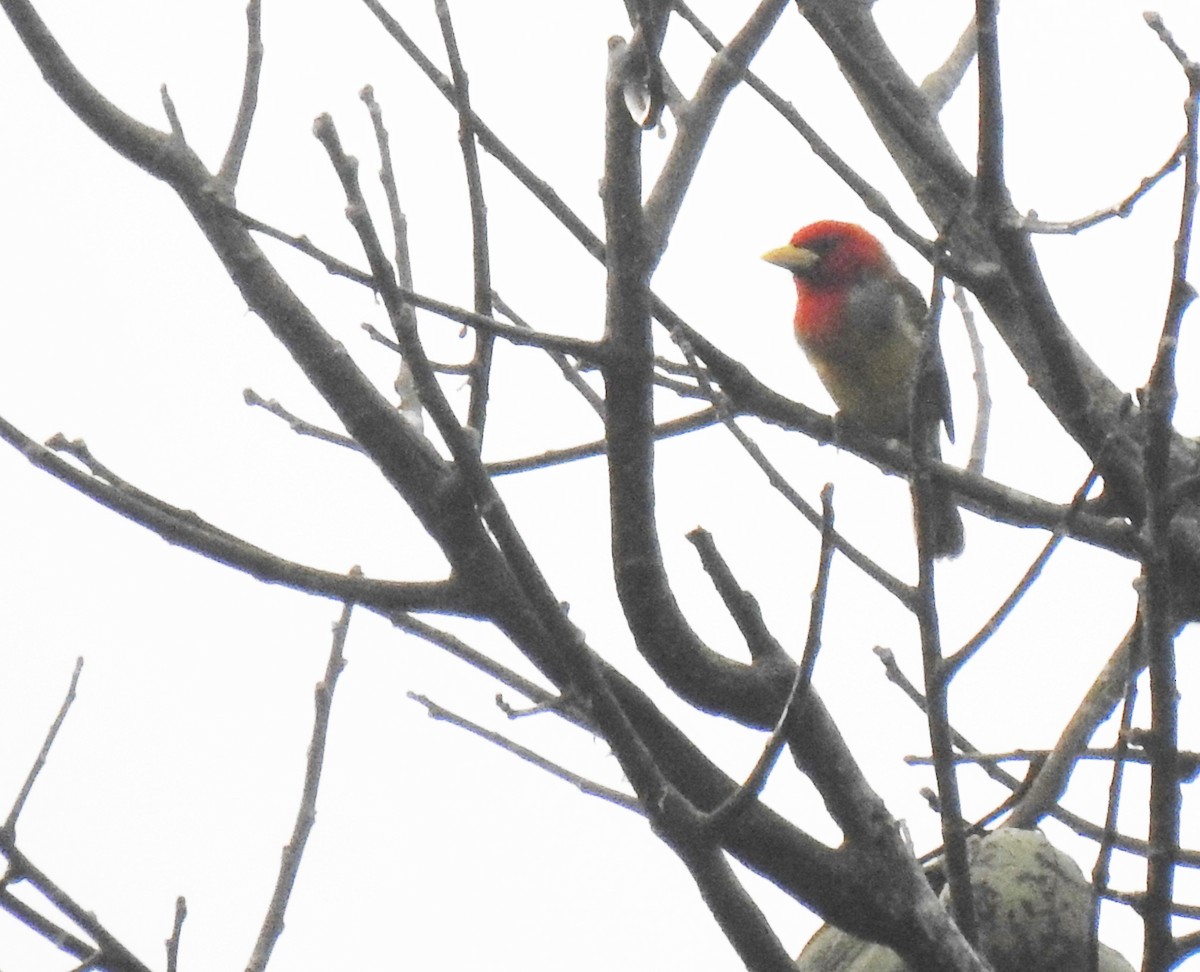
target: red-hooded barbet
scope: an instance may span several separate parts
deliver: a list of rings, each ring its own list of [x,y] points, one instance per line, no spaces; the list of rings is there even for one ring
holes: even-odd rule
[[[844,422],[909,443],[913,396],[927,316],[926,302],[917,288],[901,275],[876,238],[857,224],[826,220],[808,225],[795,233],[788,244],[763,254],[763,260],[792,271],[797,293],[794,327],[796,338],[833,399]],[[958,555],[963,549],[962,519],[949,491],[936,483],[931,495],[934,514],[933,554],[940,557]],[[921,383],[933,397],[929,401],[953,442],[953,426],[945,370],[939,349],[933,349],[932,380]],[[937,424],[930,424],[929,456],[940,459]]]

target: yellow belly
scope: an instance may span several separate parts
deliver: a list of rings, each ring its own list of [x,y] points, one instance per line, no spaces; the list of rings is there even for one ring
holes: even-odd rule
[[[903,331],[893,330],[871,332],[866,338],[853,332],[802,343],[804,351],[845,419],[879,434],[907,440],[910,421],[911,393],[920,351],[918,340]]]

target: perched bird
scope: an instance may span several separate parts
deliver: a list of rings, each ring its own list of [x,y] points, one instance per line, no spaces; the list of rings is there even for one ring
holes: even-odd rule
[[[875,237],[856,224],[828,220],[810,224],[795,233],[788,245],[767,252],[762,259],[792,272],[798,296],[794,324],[796,338],[838,407],[843,421],[883,436],[909,442],[912,402],[927,314],[926,302],[917,288],[901,274]],[[933,494],[935,528],[933,550],[937,557],[957,556],[963,549],[962,519],[949,491],[935,483]],[[934,397],[928,401],[953,442],[953,427],[946,374],[940,351],[934,348],[932,381],[922,383]],[[940,459],[937,424],[930,424],[929,455]]]

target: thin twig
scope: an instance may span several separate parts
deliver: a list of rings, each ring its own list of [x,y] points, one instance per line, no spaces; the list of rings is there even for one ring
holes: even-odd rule
[[[760,793],[794,727],[794,714],[803,704],[811,685],[816,658],[820,645],[820,636],[824,615],[832,557],[835,548],[833,527],[832,484],[826,484],[822,491],[823,527],[816,582],[811,597],[808,631],[801,661],[796,670],[792,687],[782,711],[755,766],[743,785],[732,793],[708,815],[706,826],[718,834]]]
[[[1173,150],[1164,163],[1152,174],[1142,179],[1135,190],[1119,202],[1086,216],[1068,221],[1044,221],[1031,214],[1020,221],[1020,228],[1033,234],[1075,234],[1114,217],[1127,218],[1132,212],[1136,203],[1170,173],[1177,169],[1182,161],[1186,142],[1186,135]]]
[[[537,619],[538,637],[556,645],[554,656],[541,655],[541,663],[556,672],[557,680],[578,682],[594,708],[600,726],[637,789],[639,772],[660,776],[646,747],[640,742],[604,680],[582,632],[570,621],[517,528],[503,500],[479,458],[478,438],[461,424],[445,396],[416,333],[400,327],[400,304],[411,297],[398,291],[359,187],[356,161],[345,154],[330,116],[319,116],[313,131],[325,148],[348,201],[346,215],[358,235],[380,289],[380,293],[422,401],[453,458],[458,485],[465,487],[492,539],[472,548],[472,556],[504,560],[492,576],[505,579],[525,600],[526,609]]]
[[[160,88],[160,97],[163,108],[168,120],[172,136],[180,142],[186,142],[181,122],[174,104],[167,87],[164,83]]]
[[[1128,654],[1136,639],[1130,634],[1124,639],[1091,689],[1057,744],[1043,764],[1036,779],[1026,787],[1022,781],[991,762],[980,760],[977,765],[992,779],[1014,792],[1024,790],[1005,825],[1021,829],[1031,829],[1045,816],[1050,816],[1083,837],[1099,842],[1104,837],[1104,828],[1062,808],[1056,802],[1061,791],[1062,773],[1048,769],[1062,751],[1069,749],[1071,761],[1082,746],[1075,747],[1065,740],[1087,739],[1108,716],[1121,698],[1130,661]],[[926,698],[903,673],[890,649],[875,647],[874,652],[883,664],[886,675],[923,713],[926,709]],[[1119,834],[1115,840],[1115,848],[1144,858],[1149,852],[1149,845],[1145,840]],[[964,754],[983,753],[959,732],[953,730],[954,745]],[[1178,863],[1200,869],[1200,852],[1181,851]],[[1042,786],[1046,779],[1052,780],[1046,788]]]
[[[468,78],[461,59],[447,0],[435,0],[435,8],[451,70],[455,107],[459,116],[458,139],[463,157],[471,216],[474,295],[474,309],[477,314],[490,317],[493,310],[487,215],[470,106]],[[482,443],[486,422],[494,338],[491,334],[477,330],[475,348],[470,376],[471,392],[467,413],[467,423]]]
[[[243,390],[243,399],[248,406],[259,407],[287,423],[290,429],[299,435],[311,437],[358,452],[364,452],[362,446],[349,436],[319,427],[296,416],[274,399],[264,399],[250,387]]]
[[[656,386],[673,392],[681,398],[696,398],[714,402],[714,396],[703,387],[684,381],[680,381],[660,374],[656,372],[653,377],[653,382]]]
[[[69,440],[62,432],[51,435],[45,442],[46,448],[71,456],[88,469],[92,475],[119,489],[136,494],[140,494],[137,488],[121,477],[103,463],[92,453],[85,440],[78,438]]]
[[[1137,891],[1123,891],[1110,888],[1106,895],[1106,899],[1126,905],[1137,913],[1145,906],[1145,896],[1143,892]],[[1171,914],[1193,919],[1200,918],[1200,905],[1187,905],[1179,903],[1174,903],[1171,908]],[[1190,941],[1195,942],[1195,935],[1191,936],[1183,936],[1175,942],[1176,946],[1186,938]],[[1168,967],[1173,970],[1177,965],[1173,964]]]
[[[983,475],[992,404],[988,382],[984,348],[973,310],[968,302],[965,289],[956,283],[953,287],[953,299],[958,308],[967,334],[973,362],[973,379],[976,391],[975,425],[972,437],[969,457],[966,467],[969,472],[978,475]]]
[[[1110,865],[1118,834],[1118,815],[1123,787],[1125,766],[1129,758],[1129,738],[1137,697],[1137,666],[1130,665],[1125,691],[1125,697],[1117,736],[1116,749],[1108,791],[1103,832],[1092,871],[1093,909],[1091,924],[1091,932],[1093,952],[1097,950],[1100,914],[1100,902],[1109,890]]]
[[[955,753],[953,758],[957,765],[1001,764],[1007,762],[1036,762],[1043,761],[1053,755],[1054,750],[1044,749],[1019,749],[1006,752],[969,752]],[[1080,761],[1100,761],[1108,763],[1123,762],[1134,764],[1149,764],[1152,758],[1151,753],[1145,749],[1131,748],[1129,739],[1119,738],[1117,746],[1100,748],[1088,748],[1079,752],[1076,758]],[[1184,764],[1193,773],[1200,770],[1200,752],[1181,752]],[[903,758],[905,763],[912,766],[932,765],[932,757],[910,755]]]
[[[428,610],[450,613],[470,613],[468,590],[458,582],[400,582],[353,577],[336,572],[320,570],[282,558],[212,524],[191,511],[178,508],[125,482],[93,458],[95,475],[86,472],[39,444],[0,416],[0,438],[15,447],[29,462],[104,506],[157,534],[169,542],[196,551],[209,559],[234,568],[267,583],[276,583],[341,601],[348,600],[386,614],[401,610]],[[79,440],[67,444],[78,458],[91,455]]]
[[[957,532],[957,544],[947,542],[947,523],[957,527],[961,524],[956,510],[951,509],[952,500],[939,487],[935,488],[929,468],[931,461],[940,461],[939,426],[944,423],[948,437],[953,441],[954,435],[948,381],[940,349],[940,325],[945,302],[944,291],[945,279],[939,256],[934,263],[933,284],[921,338],[915,378],[910,389],[908,427],[913,466],[910,488],[919,567],[918,597],[931,597],[933,561],[938,556],[957,555],[961,548],[961,528]]]
[[[571,784],[587,795],[594,796],[644,816],[645,811],[636,798],[614,789],[595,782],[575,773],[501,734],[494,732],[450,711],[421,694],[409,692],[407,697],[424,706],[431,718],[457,726],[489,742],[562,780]]]
[[[367,108],[374,130],[381,162],[379,177],[385,193],[393,235],[394,252],[393,257],[397,282],[402,289],[413,290],[413,279],[407,235],[407,220],[400,204],[399,195],[390,149],[390,137],[383,119],[382,109],[375,98],[373,86],[367,85],[360,90],[360,97]],[[401,312],[405,326],[416,327],[416,318],[411,305],[406,303]]]
[[[1040,575],[1046,564],[1065,536],[1072,514],[1081,508],[1098,477],[1098,470],[1093,466],[1086,480],[1076,492],[1060,526],[1056,528],[1042,550],[1004,601],[977,633],[957,651],[946,657],[944,665],[950,675],[968,661],[998,629]]]
[[[8,887],[8,882],[16,879],[12,875],[6,875],[4,881],[0,882],[0,909],[7,913],[63,952],[82,962],[97,958],[99,954],[94,944],[85,941],[63,927],[42,915],[27,903],[16,896]]]
[[[1149,11],[1143,15],[1147,25],[1156,33],[1160,40],[1170,51],[1188,76],[1189,82],[1194,83],[1195,74],[1200,73],[1200,64],[1192,60],[1167,27],[1158,13]]]
[[[186,899],[182,896],[178,896],[176,900],[172,932],[166,943],[167,965],[167,972],[177,972],[178,966],[178,956],[183,924],[187,915]]]
[[[40,750],[15,800],[2,829],[11,841],[15,841],[17,820],[47,759],[52,746],[76,697],[76,690],[84,662],[81,655],[76,661],[67,692],[56,716],[48,730]]]
[[[860,197],[867,209],[884,221],[894,233],[927,258],[932,258],[934,248],[932,243],[903,221],[883,193],[876,189],[849,166],[799,113],[794,106],[783,98],[751,71],[747,70],[743,76],[744,82],[782,117],[807,142],[813,153],[831,169],[838,178]],[[718,51],[722,49],[720,41],[682,0],[674,0],[674,9],[712,49]]]
[[[563,376],[579,393],[599,417],[603,420],[604,414],[604,404],[602,396],[583,378],[578,364],[561,352],[547,348],[547,354],[558,366]],[[533,331],[533,327],[519,315],[493,289],[492,300],[497,310],[512,321],[514,325]]]
[[[580,707],[574,705],[566,698],[533,682],[472,647],[459,638],[416,617],[405,613],[398,613],[389,618],[394,625],[438,647],[524,696],[536,704],[552,710],[569,721],[591,732],[597,731],[594,724]]]
[[[531,456],[485,463],[485,467],[489,475],[498,476],[545,468],[586,458],[605,455],[607,451],[607,439],[600,439],[570,447],[547,451]],[[709,407],[681,418],[668,421],[655,426],[653,435],[656,440],[668,438],[711,426],[720,420],[715,408]]]
[[[413,279],[407,235],[407,221],[400,204],[398,188],[391,156],[389,135],[383,120],[382,110],[375,98],[372,86],[366,85],[360,92],[360,98],[367,107],[375,133],[381,163],[379,177],[385,191],[394,244],[393,259],[396,281],[400,289],[409,291],[413,290]],[[423,430],[423,408],[418,388],[408,362],[401,358],[394,387],[399,397],[400,412],[419,430]],[[415,308],[410,301],[401,301],[396,310],[399,330],[415,333],[417,326]],[[399,344],[392,343],[393,350],[399,351]]]
[[[785,658],[786,654],[765,623],[757,599],[739,585],[731,570],[719,551],[711,534],[705,529],[698,527],[686,533],[686,539],[697,549],[702,565],[744,638],[754,661],[763,662]]]
[[[914,472],[911,488],[917,537],[918,580],[916,597],[909,606],[918,621],[927,706],[926,713],[937,788],[944,852],[944,863],[953,906],[954,919],[966,940],[973,945],[979,940],[956,769],[953,760],[953,735],[950,726],[948,699],[950,675],[944,668],[934,578],[935,538],[941,531],[936,522],[938,510],[927,465],[935,450],[938,417],[930,403],[937,400],[924,387],[933,382],[945,383],[945,373],[934,368],[940,317],[945,298],[941,262],[935,259],[933,286],[926,325],[922,338],[921,361],[913,391],[910,422]]]
[[[667,242],[712,130],[728,96],[741,80],[744,71],[767,38],[788,5],[788,0],[762,0],[732,41],[713,56],[693,98],[678,116],[679,129],[671,149],[645,205],[648,242],[653,267],[666,249]]]
[[[103,968],[108,972],[150,972],[149,967],[142,962],[97,919],[95,913],[81,905],[46,874],[23,852],[13,843],[11,831],[0,829],[0,850],[9,860],[8,882],[25,881],[96,943],[96,947],[90,948],[81,957],[81,969]],[[54,925],[48,922],[43,925],[35,922],[39,932]],[[65,945],[55,938],[54,943],[60,947]],[[8,911],[17,910],[6,904]],[[74,942],[79,941],[71,937],[67,941]],[[66,949],[74,954],[74,949]]]
[[[1183,960],[1200,950],[1200,931],[1178,936],[1175,941],[1175,947],[1171,967],[1176,968],[1180,967]],[[1200,917],[1200,908],[1190,909],[1194,912],[1191,917]]]
[[[261,0],[250,0],[247,6],[247,50],[242,93],[231,139],[217,175],[218,181],[231,192],[236,185],[247,146],[257,103],[264,51],[261,30]]]
[[[602,348],[597,342],[566,336],[534,331],[529,328],[509,324],[415,292],[397,283],[392,289],[396,297],[397,313],[404,325],[408,321],[415,328],[416,317],[409,317],[411,310],[408,305],[430,312],[460,324],[503,337],[512,343],[563,352],[588,361],[598,361],[602,355]],[[380,290],[380,284],[372,273],[358,269],[314,245],[306,236],[294,236],[231,207],[225,208],[250,229],[282,242],[317,260],[332,274],[343,276],[374,291]]]
[[[285,244],[290,247],[317,261],[332,275],[341,276],[374,290],[376,284],[371,274],[355,267],[315,245],[306,235],[293,235],[256,218],[230,205],[225,205],[225,211],[235,217],[250,230],[260,233]]]
[[[328,733],[332,703],[337,681],[345,665],[344,651],[353,605],[347,602],[338,621],[334,626],[327,666],[322,680],[315,688],[315,710],[301,799],[291,837],[283,852],[275,888],[257,940],[246,968],[248,972],[263,972],[284,927],[284,917],[309,837],[316,818],[316,807]],[[361,574],[356,566],[348,573],[352,576]]]
[[[1066,788],[1079,753],[1083,751],[1099,726],[1107,719],[1124,696],[1130,672],[1139,671],[1143,664],[1139,658],[1140,624],[1136,621],[1115,649],[1060,733],[1052,751],[1012,812],[1009,824],[1020,829],[1033,828],[1061,797]],[[1097,829],[1093,839],[1101,839]]]
[[[494,492],[479,462],[479,441],[459,421],[439,384],[414,328],[406,324],[405,305],[411,297],[399,289],[392,266],[385,255],[360,187],[357,160],[344,151],[332,118],[321,114],[314,123],[314,134],[323,145],[340,182],[347,201],[346,216],[358,236],[405,360],[411,371],[417,394],[458,466],[466,475],[471,487],[477,494],[481,508],[497,518],[506,517],[499,496],[491,495],[485,503],[483,493]],[[511,329],[526,337],[520,328]]]
[[[836,548],[835,542],[833,498],[834,487],[832,483],[826,483],[821,492],[822,510],[822,525],[817,577],[811,598],[808,630],[800,664],[801,692],[805,692],[811,683],[817,655],[820,647],[833,555]]]
[[[767,478],[768,482],[812,525],[823,531],[825,527],[822,515],[796,491],[768,458],[757,442],[744,432],[735,420],[735,410],[728,397],[714,388],[707,377],[708,372],[699,363],[692,345],[694,337],[676,322],[671,328],[671,336],[690,364],[704,394],[713,402],[721,422]],[[888,572],[847,540],[844,536],[834,531],[834,543],[847,559],[907,606],[911,605],[915,590]]]
[[[600,240],[570,208],[547,182],[537,177],[527,165],[501,141],[473,109],[470,113],[471,125],[481,146],[500,162],[593,256],[604,261],[604,247]],[[451,105],[455,104],[454,84],[443,74],[378,0],[363,0],[364,4],[399,45]]]

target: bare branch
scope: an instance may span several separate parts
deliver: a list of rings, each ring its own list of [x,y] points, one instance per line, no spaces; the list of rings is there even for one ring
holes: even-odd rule
[[[965,28],[945,62],[923,80],[920,86],[932,109],[936,112],[941,110],[958,88],[977,51],[978,34],[973,18]]]
[[[250,0],[247,6],[247,51],[242,94],[231,138],[216,178],[232,193],[237,183],[248,142],[256,108],[264,53],[261,30],[261,16],[262,0]]]
[[[993,219],[1009,203],[1004,170],[1003,112],[997,24],[998,0],[976,0],[975,22],[978,39],[978,58],[979,108],[976,192],[987,220]]]
[[[324,676],[315,688],[315,712],[300,803],[290,840],[284,848],[275,887],[261,928],[246,968],[248,972],[264,972],[284,925],[284,918],[309,836],[316,819],[316,805],[323,765],[333,697],[338,679],[345,664],[344,651],[353,604],[346,602],[338,622],[334,625],[330,651]],[[362,573],[355,567],[348,574],[353,577]]]
[[[551,709],[569,721],[591,732],[596,732],[596,727],[583,710],[569,699],[544,688],[498,662],[451,634],[407,613],[396,613],[389,618],[398,629],[409,632],[438,647],[533,701],[536,705]]]
[[[176,900],[172,932],[166,943],[167,963],[167,972],[178,972],[178,954],[183,925],[187,915],[186,899],[182,896],[178,896]]]
[[[430,718],[462,728],[533,765],[574,786],[586,795],[594,796],[641,815],[646,813],[637,798],[590,780],[546,758],[509,738],[484,727],[450,711],[421,694],[409,692],[407,697],[425,707]]]
[[[769,483],[812,525],[824,533],[827,528],[825,518],[812,507],[786,479],[756,442],[740,428],[734,419],[736,407],[726,395],[713,388],[704,369],[698,361],[692,342],[699,337],[679,321],[673,321],[672,326],[672,337],[687,358],[703,392],[712,401],[724,426],[765,475]],[[836,547],[855,565],[903,603],[909,605],[915,595],[914,589],[888,572],[835,530],[832,535]],[[702,346],[711,347],[704,341]],[[714,347],[708,353],[716,352]]]
[[[973,377],[976,389],[976,416],[969,457],[966,468],[973,474],[983,475],[992,402],[989,390],[984,349],[973,311],[967,299],[965,290],[956,283],[953,289],[953,299],[960,312],[969,341],[974,366]]]
[[[460,612],[470,600],[465,590],[450,582],[421,582],[407,583],[357,578],[304,566],[277,556],[211,524],[190,511],[177,508],[130,485],[111,474],[113,482],[98,478],[103,467],[97,467],[95,476],[87,474],[30,438],[0,417],[0,438],[10,443],[33,464],[107,508],[158,534],[162,538],[269,583],[277,583],[326,597],[348,600],[383,612],[409,609]]]
[[[1,830],[8,835],[8,840],[15,841],[17,820],[48,757],[52,746],[76,697],[76,690],[84,661],[82,656],[77,659],[67,692],[57,714],[48,731],[42,746],[13,804]]]
[[[944,660],[946,671],[950,675],[969,660],[998,629],[1039,576],[1050,557],[1058,547],[1065,534],[1069,518],[1081,508],[1098,477],[1094,466],[1086,480],[1074,496],[1061,525],[1055,529],[1043,549],[1005,600],[978,632],[957,651]]]
[[[2,6],[46,80],[72,111],[104,142],[135,164],[158,177],[172,183],[194,167],[195,159],[182,140],[141,123],[112,104],[81,74],[59,45],[29,0],[3,0]]]
[[[547,451],[540,454],[522,458],[489,462],[485,467],[490,475],[505,475],[553,466],[581,459],[603,455],[607,453],[607,439],[600,439],[570,447]],[[668,421],[655,426],[653,434],[656,440],[680,435],[715,424],[719,418],[714,408],[707,408],[681,418]]]
[[[711,534],[698,526],[685,536],[697,550],[703,567],[713,583],[728,611],[744,637],[754,662],[765,662],[786,657],[786,653],[764,623],[758,603],[754,596],[740,586],[728,565],[720,553]]]
[[[857,194],[869,210],[880,218],[902,239],[924,256],[932,258],[933,244],[905,223],[884,195],[859,176],[804,119],[797,110],[753,73],[747,69],[742,77],[745,83],[773,108],[804,139],[815,154],[853,191]],[[722,44],[682,0],[675,0],[675,9],[713,50],[722,50]]]
[[[981,758],[976,763],[989,777],[1008,789],[1021,795],[1005,825],[1021,829],[1031,829],[1044,816],[1050,816],[1084,837],[1100,842],[1104,837],[1104,828],[1058,806],[1055,802],[1058,790],[1047,800],[1034,793],[1040,788],[1037,778],[1027,786],[1022,781],[1003,770],[995,763]],[[1074,717],[1073,723],[1094,719],[1084,738],[1085,743],[1097,726],[1107,718],[1121,698],[1128,666],[1129,643],[1128,638],[1115,652]],[[877,647],[873,650],[884,666],[886,676],[924,713],[926,706],[925,698],[902,673],[890,649]],[[1147,841],[1119,834],[1114,841],[1115,848],[1144,857],[1150,851]],[[1073,761],[1078,750],[1063,744],[1062,740],[1082,734],[1069,726],[1055,750],[1045,762],[1046,767],[1056,758],[1055,752],[1069,750]],[[975,756],[983,753],[960,733],[953,730],[954,745],[965,754]],[[1178,862],[1200,868],[1200,853],[1182,851]],[[1106,704],[1102,697],[1108,691],[1111,701]],[[1057,770],[1048,775],[1058,778]]]
[[[25,881],[47,899],[56,908],[95,942],[97,946],[77,955],[75,946],[80,941],[69,934],[63,942],[54,938],[55,943],[80,958],[84,968],[102,967],[108,972],[150,972],[149,968],[130,952],[96,917],[94,912],[83,907],[68,894],[16,847],[12,832],[0,829],[0,852],[8,858],[9,870],[4,883],[10,884],[18,880]],[[8,902],[15,901],[6,886],[2,891],[7,909],[15,913],[29,911],[33,909],[18,909]],[[26,922],[40,931],[54,927],[52,923],[44,921]]]
[[[792,688],[785,705],[754,768],[744,784],[720,805],[709,814],[705,825],[718,834],[759,794],[794,728],[793,712],[803,703],[810,689],[817,654],[820,647],[820,635],[823,622],[834,543],[832,496],[832,484],[827,484],[822,491],[823,525],[816,583],[812,594],[808,631],[800,665],[796,669]]]
[[[677,809],[672,805],[682,802],[677,799],[668,803],[672,824],[664,828],[660,822],[660,832],[687,867],[709,909],[747,969],[764,972],[795,972],[795,963],[783,946],[752,897],[748,894],[719,847],[707,839],[702,829],[697,837],[696,826],[704,820],[688,807]]]
[[[1094,899],[1091,932],[1094,948],[1099,939],[1099,927],[1101,898],[1109,892],[1110,863],[1118,837],[1119,813],[1125,776],[1125,766],[1130,754],[1129,740],[1138,692],[1138,666],[1130,664],[1128,670],[1116,747],[1117,754],[1113,764],[1109,786],[1103,831],[1092,872]]]
[[[393,235],[394,251],[393,258],[397,282],[401,289],[413,290],[413,280],[407,234],[407,220],[401,208],[390,148],[390,138],[383,121],[382,109],[374,97],[373,87],[367,84],[360,92],[360,97],[367,107],[375,133],[381,163],[380,180],[385,192]],[[404,327],[416,327],[416,317],[407,301],[400,311]]]
[[[1143,179],[1132,193],[1116,204],[1075,220],[1062,222],[1052,222],[1044,221],[1032,214],[1021,220],[1020,225],[1027,232],[1039,234],[1075,234],[1114,217],[1126,218],[1131,214],[1136,203],[1170,173],[1181,164],[1186,143],[1186,135],[1156,172]]]
[[[463,66],[451,18],[447,0],[435,0],[435,7],[451,69],[455,105],[459,116],[459,142],[463,157],[469,196],[473,245],[474,309],[477,314],[490,317],[493,310],[487,215],[473,127],[467,74]],[[492,334],[477,330],[475,352],[470,373],[471,391],[466,424],[473,429],[482,443],[487,413],[493,344]]]
[[[167,86],[164,84],[160,86],[160,99],[170,127],[172,137],[182,144],[186,144],[182,126],[176,107],[169,93]]]
[[[564,377],[580,394],[602,420],[604,416],[604,400],[587,382],[580,373],[579,365],[573,362],[562,352],[547,348],[547,353],[559,368]],[[533,327],[519,315],[493,290],[492,300],[497,310],[512,321],[516,326],[533,331]]]
[[[596,361],[602,357],[604,350],[601,344],[586,339],[537,331],[518,324],[506,324],[493,318],[475,314],[418,294],[401,293],[402,298],[411,302],[418,307],[475,329],[504,339],[515,345],[539,348],[546,351],[572,355],[583,360]]]
[[[15,883],[20,877],[10,873],[0,880],[0,908],[63,952],[82,962],[96,959],[99,953],[94,945],[79,938],[71,932],[46,918],[14,894],[8,887],[9,882]]]
[[[274,399],[266,400],[251,388],[246,388],[243,393],[243,399],[247,405],[261,408],[287,423],[290,429],[300,435],[311,437],[358,452],[363,452],[362,447],[350,437],[319,427],[299,418]]]
[[[928,384],[945,380],[944,365],[940,373],[934,365],[941,311],[944,301],[944,282],[939,261],[935,261],[933,288],[922,342],[921,359],[913,389],[910,423],[915,472],[911,490],[917,539],[918,581],[916,596],[910,605],[918,622],[927,705],[926,714],[935,772],[946,871],[955,923],[968,943],[977,945],[979,938],[956,769],[953,760],[953,739],[950,725],[948,692],[950,677],[943,659],[934,578],[934,557],[946,551],[938,522],[945,514],[939,512],[940,505],[953,499],[940,499],[928,474],[928,463],[937,451],[938,396],[925,389]]]
[[[1144,14],[1144,18],[1147,24],[1158,36],[1160,40],[1168,49],[1176,59],[1188,77],[1190,83],[1194,83],[1194,76],[1200,69],[1200,65],[1191,59],[1166,26],[1160,15],[1153,11],[1149,11]]]
[[[358,269],[316,246],[306,235],[292,235],[253,217],[230,205],[225,207],[227,212],[238,220],[250,230],[261,233],[285,244],[317,261],[332,275],[341,276],[372,289],[376,289],[374,278],[368,273]]]
[[[730,45],[717,50],[709,65],[693,99],[676,115],[679,128],[669,156],[645,205],[647,241],[651,266],[655,266],[662,254],[709,137],[727,97],[740,81],[746,68],[767,38],[788,4],[788,0],[762,0]]]
[[[1200,65],[1189,60],[1157,16],[1150,16],[1146,20],[1184,68],[1189,87],[1185,108],[1187,123],[1180,225],[1175,242],[1172,280],[1166,315],[1143,401],[1146,417],[1144,555],[1139,604],[1144,656],[1149,669],[1152,755],[1149,804],[1149,839],[1152,851],[1147,861],[1146,895],[1140,912],[1145,928],[1145,968],[1166,968],[1174,954],[1171,915],[1180,836],[1181,780],[1179,769],[1179,693],[1174,642],[1180,626],[1173,600],[1177,567],[1172,561],[1167,533],[1175,512],[1170,505],[1172,420],[1178,394],[1175,362],[1182,317],[1196,294],[1186,278],[1196,207],[1200,192]]]
[[[827,483],[821,491],[822,509],[822,524],[817,576],[811,599],[809,625],[800,666],[800,675],[802,690],[807,692],[807,687],[811,682],[817,654],[820,648],[833,554],[836,547],[834,539],[833,483]]]
[[[623,41],[611,40],[605,171],[603,194],[607,230],[607,280],[605,345],[610,349],[602,365],[606,391],[606,433],[608,441],[609,499],[612,513],[614,577],[625,617],[640,651],[674,690],[694,704],[707,707],[720,706],[755,725],[765,722],[769,695],[777,695],[770,719],[783,707],[786,689],[772,687],[773,678],[759,685],[753,667],[732,661],[704,645],[685,619],[671,590],[662,559],[654,513],[653,452],[653,349],[648,288],[650,264],[642,212],[639,147],[640,131],[630,120],[620,91],[619,64],[625,53]],[[736,695],[729,690],[734,678],[745,684]]]
[[[573,236],[597,259],[604,260],[604,248],[600,240],[545,181],[537,177],[527,165],[501,141],[473,110],[469,114],[471,125],[480,145],[504,165]],[[386,10],[378,0],[363,0],[365,6],[374,14],[385,29],[452,106],[455,102],[453,82],[440,72],[429,58]]]

